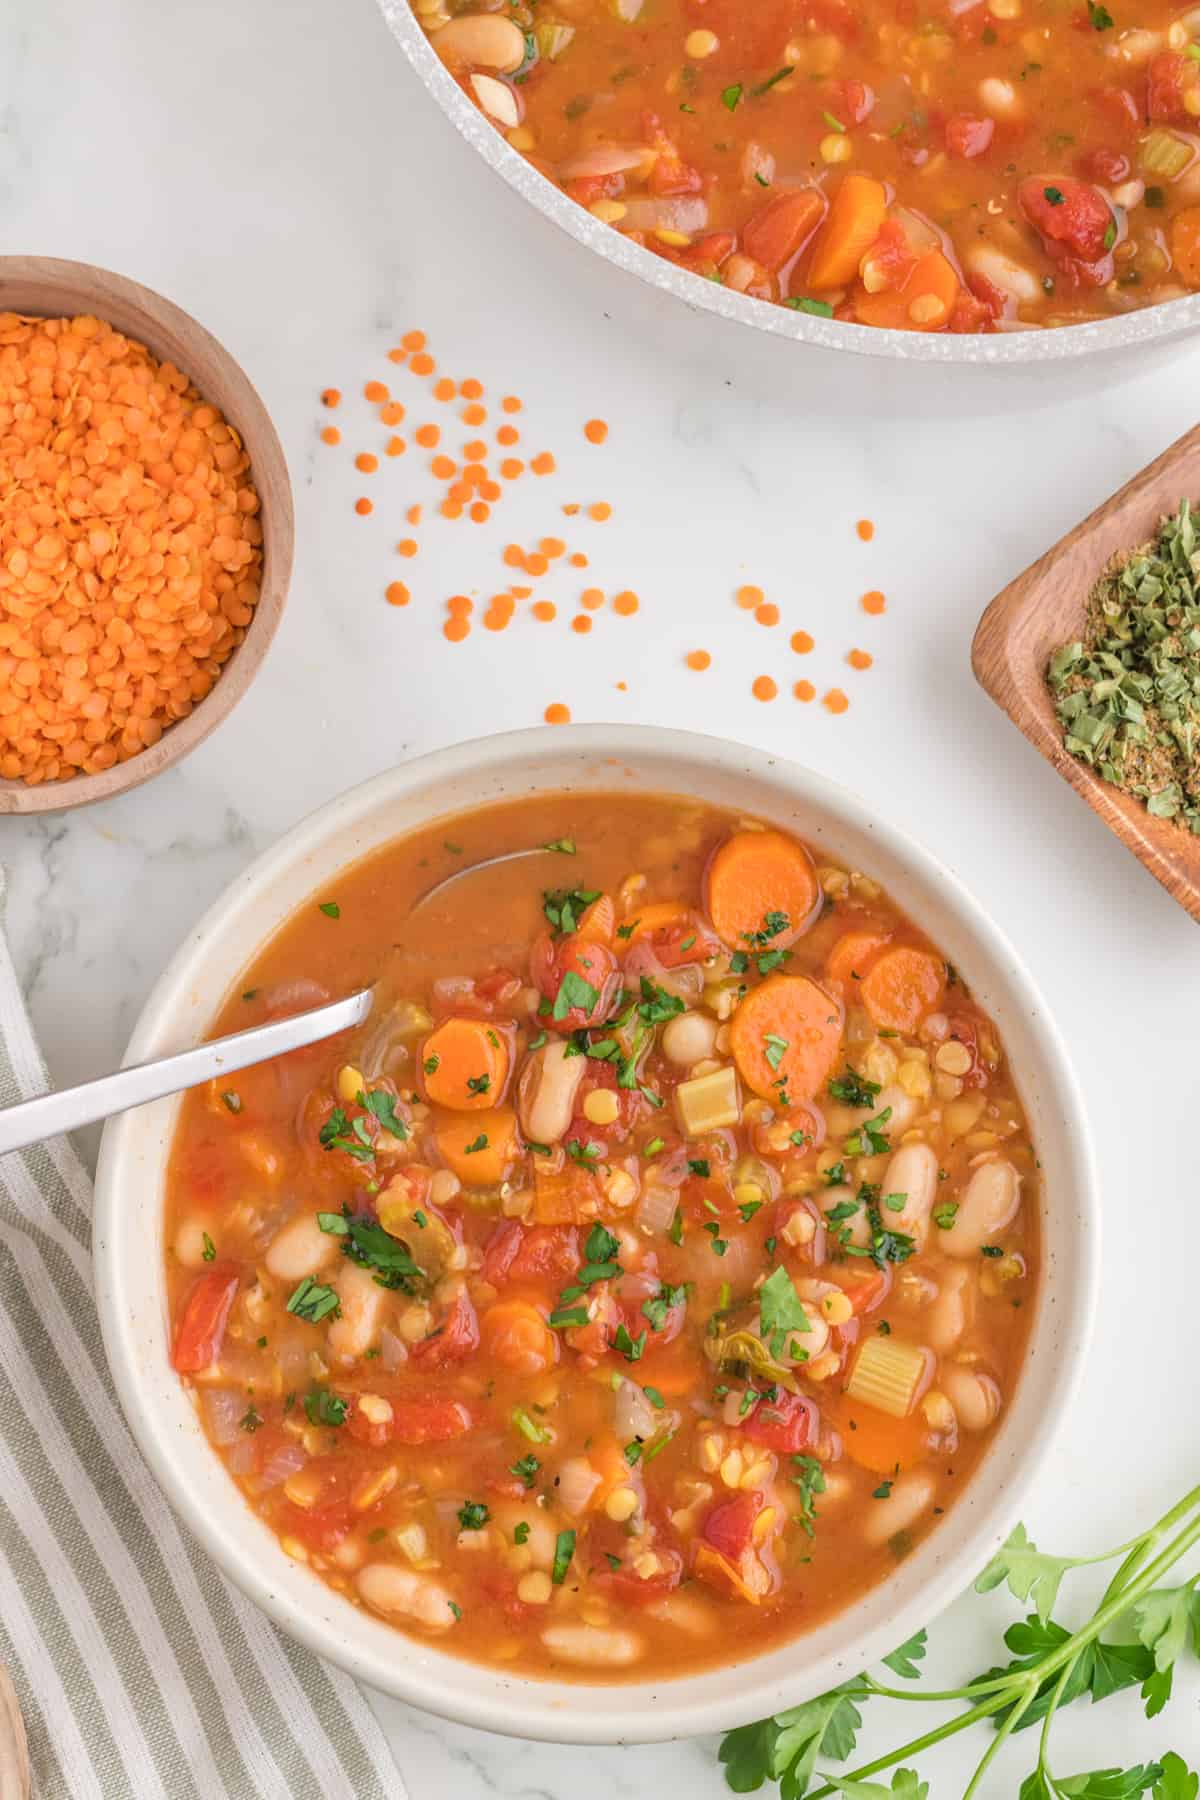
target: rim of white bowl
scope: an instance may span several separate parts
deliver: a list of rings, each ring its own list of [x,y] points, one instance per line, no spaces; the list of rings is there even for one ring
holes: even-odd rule
[[[479,111],[445,69],[414,15],[409,0],[377,0],[385,20],[417,76],[453,124],[492,169],[525,200],[582,245],[617,268],[674,296],[685,305],[793,342],[861,356],[916,363],[1002,367],[1063,362],[1171,340],[1200,329],[1200,293],[1104,320],[1051,329],[979,334],[929,334],[855,325],[813,316],[738,294],[681,268],[635,244],[594,217],[538,172]]]
[[[812,1698],[871,1665],[960,1596],[1007,1534],[1049,1452],[1081,1382],[1098,1293],[1100,1220],[1095,1168],[1081,1095],[1060,1035],[1014,947],[950,869],[852,793],[799,764],[725,740],[666,728],[613,725],[539,727],[471,741],[413,759],[358,785],[303,819],[237,877],[188,935],[148,997],[128,1045],[126,1063],[161,1054],[201,1039],[227,994],[201,993],[209,954],[259,895],[290,879],[295,889],[278,924],[319,887],[305,872],[324,844],[369,823],[381,805],[462,781],[514,781],[495,797],[565,790],[562,779],[537,781],[532,765],[541,759],[613,772],[591,782],[597,792],[613,792],[630,765],[694,764],[713,780],[778,790],[778,808],[813,806],[834,823],[813,822],[810,840],[840,829],[870,840],[903,878],[942,894],[955,930],[975,946],[1012,1003],[1013,1018],[1034,1035],[1054,1094],[1049,1104],[1072,1189],[1053,1198],[1075,1217],[1070,1276],[1055,1275],[1046,1305],[1047,1270],[1030,1348],[1052,1335],[1055,1367],[1022,1441],[1002,1429],[947,1517],[898,1566],[894,1576],[809,1633],[742,1661],[671,1680],[604,1684],[536,1680],[448,1655],[350,1605],[282,1551],[273,1533],[249,1508],[204,1436],[186,1391],[168,1367],[161,1255],[161,1187],[149,1194],[138,1130],[150,1107],[108,1121],[100,1149],[93,1234],[97,1301],[108,1360],[128,1422],[150,1468],[178,1514],[232,1581],[290,1636],[371,1687],[456,1722],[508,1735],[568,1743],[652,1742],[722,1731]],[[130,1196],[140,1190],[154,1207],[158,1237],[137,1236]],[[149,1346],[134,1323],[138,1296],[157,1300],[156,1342]],[[270,936],[269,930],[239,953],[230,981]],[[1024,1390],[1019,1381],[1006,1420],[1015,1425]],[[982,1488],[995,1476],[999,1490],[981,1505]],[[388,840],[375,834],[356,855],[367,854]],[[454,806],[430,808],[429,820],[453,813]],[[856,1618],[872,1609],[880,1616],[866,1628]],[[169,1142],[174,1116],[158,1137]]]

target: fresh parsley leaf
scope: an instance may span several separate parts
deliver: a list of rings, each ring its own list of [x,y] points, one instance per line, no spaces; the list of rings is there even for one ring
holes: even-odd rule
[[[723,106],[731,113],[735,111],[743,95],[743,84],[733,84],[722,90],[720,98]]]
[[[406,1244],[393,1236],[368,1214],[352,1215],[345,1212],[346,1235],[342,1247],[345,1254],[356,1263],[371,1270],[378,1285],[412,1294],[423,1275],[421,1268],[415,1263]]]
[[[916,1665],[925,1658],[927,1645],[927,1633],[923,1628],[882,1659],[885,1665],[902,1678],[917,1680],[922,1672]]]
[[[576,932],[583,914],[600,896],[600,890],[573,889],[548,891],[543,894],[543,913],[558,935],[568,935]]]
[[[532,1488],[541,1467],[539,1459],[530,1452],[509,1467],[509,1472],[519,1479],[527,1489]]]
[[[661,1331],[665,1324],[668,1312],[675,1307],[685,1303],[687,1296],[686,1284],[676,1285],[662,1284],[657,1293],[644,1301],[640,1310],[649,1323],[652,1330]]]
[[[932,1214],[935,1225],[942,1230],[948,1230],[952,1228],[955,1222],[959,1208],[958,1202],[944,1202],[935,1207]]]
[[[636,1362],[642,1357],[648,1338],[648,1333],[644,1328],[634,1339],[623,1322],[617,1325],[613,1338],[614,1348],[630,1363]]]
[[[406,1140],[409,1134],[407,1126],[396,1114],[394,1097],[383,1090],[361,1091],[356,1095],[356,1103],[374,1117],[385,1131],[401,1140]]]
[[[765,1059],[772,1070],[778,1070],[789,1047],[788,1040],[774,1033],[766,1033],[763,1038]]]
[[[848,1800],[928,1800],[929,1784],[921,1780],[916,1770],[898,1768],[893,1773],[890,1787],[879,1782],[854,1780],[848,1777],[831,1774],[823,1776],[833,1790]]]
[[[326,1389],[314,1388],[304,1397],[304,1409],[311,1424],[338,1427],[344,1423],[348,1408],[347,1401]]]
[[[864,1122],[857,1130],[846,1137],[843,1144],[843,1154],[849,1157],[869,1156],[888,1152],[892,1145],[883,1130],[892,1115],[892,1109],[887,1107],[874,1117]]]
[[[826,1482],[821,1464],[816,1457],[808,1455],[792,1455],[791,1460],[797,1471],[791,1478],[799,1490],[799,1520],[806,1534],[810,1537],[815,1535],[814,1522],[817,1516],[814,1497],[826,1491]]]
[[[1074,1560],[1041,1553],[1029,1537],[1023,1524],[1019,1523],[976,1580],[975,1591],[984,1594],[1006,1583],[1011,1593],[1022,1602],[1033,1601],[1038,1620],[1044,1625],[1050,1618],[1062,1579],[1071,1567],[1075,1566]]]
[[[758,1290],[762,1336],[772,1340],[776,1333],[811,1332],[811,1324],[788,1271],[780,1266],[767,1279]]]
[[[1200,1776],[1188,1770],[1182,1759],[1174,1751],[1167,1751],[1160,1760],[1160,1775],[1152,1793],[1152,1800],[1195,1800],[1200,1789]]]
[[[331,1315],[337,1315],[340,1311],[340,1302],[334,1288],[314,1282],[311,1277],[304,1277],[298,1284],[286,1303],[286,1312],[316,1325]]]
[[[460,1527],[463,1531],[479,1531],[488,1523],[491,1515],[486,1503],[467,1500],[459,1510],[457,1514]]]
[[[577,1009],[590,1016],[599,1001],[599,991],[574,970],[568,969],[564,975],[552,1008],[552,1018],[559,1023],[573,1010]]]
[[[727,1733],[722,1741],[718,1757],[724,1765],[727,1785],[736,1793],[752,1792],[768,1780],[780,1781],[789,1800],[798,1800],[807,1792],[819,1757],[843,1760],[853,1752],[862,1720],[856,1702],[866,1693],[860,1682],[850,1682],[827,1694],[768,1719]]]
[[[848,1064],[845,1074],[830,1081],[827,1088],[832,1098],[854,1108],[868,1108],[881,1091],[881,1085],[863,1078]]]
[[[489,1090],[491,1078],[489,1074],[485,1073],[478,1076],[468,1077],[466,1085],[469,1093],[477,1095],[486,1095]]]
[[[318,909],[321,913],[330,918],[335,920],[340,919],[340,906],[335,902],[326,902],[324,903],[319,903]]]

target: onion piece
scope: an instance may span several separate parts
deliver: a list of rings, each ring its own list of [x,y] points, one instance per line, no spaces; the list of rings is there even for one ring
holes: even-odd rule
[[[393,1332],[385,1327],[381,1330],[379,1343],[381,1367],[388,1373],[395,1373],[408,1359],[409,1353],[407,1345]]]
[[[247,1475],[253,1470],[256,1459],[255,1445],[247,1437],[243,1442],[234,1445],[229,1451],[225,1459],[227,1468],[235,1475]]]
[[[614,1405],[614,1427],[620,1440],[626,1443],[637,1437],[647,1442],[657,1431],[658,1421],[655,1411],[639,1386],[626,1378],[622,1378],[616,1390]]]
[[[301,1469],[308,1459],[304,1451],[298,1443],[288,1442],[280,1446],[268,1459],[260,1472],[256,1486],[264,1490],[280,1485]]]
[[[653,231],[659,229],[674,230],[690,236],[704,229],[708,221],[709,210],[707,201],[698,196],[638,196],[625,200],[626,212],[621,221],[622,229]]]
[[[214,1443],[222,1448],[239,1441],[241,1434],[239,1421],[245,1415],[246,1407],[243,1396],[229,1389],[221,1388],[211,1388],[204,1391],[202,1397],[202,1405],[209,1433]]]
[[[635,1222],[642,1231],[655,1235],[665,1233],[669,1228],[674,1218],[678,1203],[677,1190],[661,1185],[648,1185],[643,1191],[635,1216]]]
[[[600,144],[570,159],[560,166],[558,173],[561,181],[604,176],[628,172],[641,167],[649,155],[645,147],[634,145],[608,145]]]
[[[331,997],[331,992],[317,981],[307,978],[297,978],[291,981],[275,984],[265,989],[260,996],[265,1009],[271,1017],[281,1017],[326,1003]]]
[[[585,1511],[592,1496],[602,1479],[585,1457],[573,1457],[563,1463],[559,1471],[557,1490],[558,1501],[571,1516],[578,1517]]]

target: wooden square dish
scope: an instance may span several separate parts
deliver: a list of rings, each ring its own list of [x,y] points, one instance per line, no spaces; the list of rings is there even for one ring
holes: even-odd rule
[[[1050,654],[1060,645],[1082,637],[1089,592],[1114,556],[1130,552],[1154,536],[1162,515],[1174,512],[1183,496],[1200,500],[1200,426],[1186,434],[1056,544],[994,599],[981,619],[973,641],[972,664],[976,679],[1026,736],[1190,915],[1200,922],[1200,837],[1169,820],[1152,817],[1141,802],[1103,780],[1096,771],[1067,752],[1044,674]]]

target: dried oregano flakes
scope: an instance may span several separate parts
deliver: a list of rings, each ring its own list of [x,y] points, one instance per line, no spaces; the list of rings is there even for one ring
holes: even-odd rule
[[[1110,565],[1090,591],[1084,639],[1060,646],[1049,659],[1047,677],[1068,751],[1094,768],[1107,781],[1142,800],[1152,816],[1170,819],[1200,834],[1200,598],[1197,591],[1200,562],[1196,524],[1187,498],[1174,514],[1164,516],[1155,539]]]

